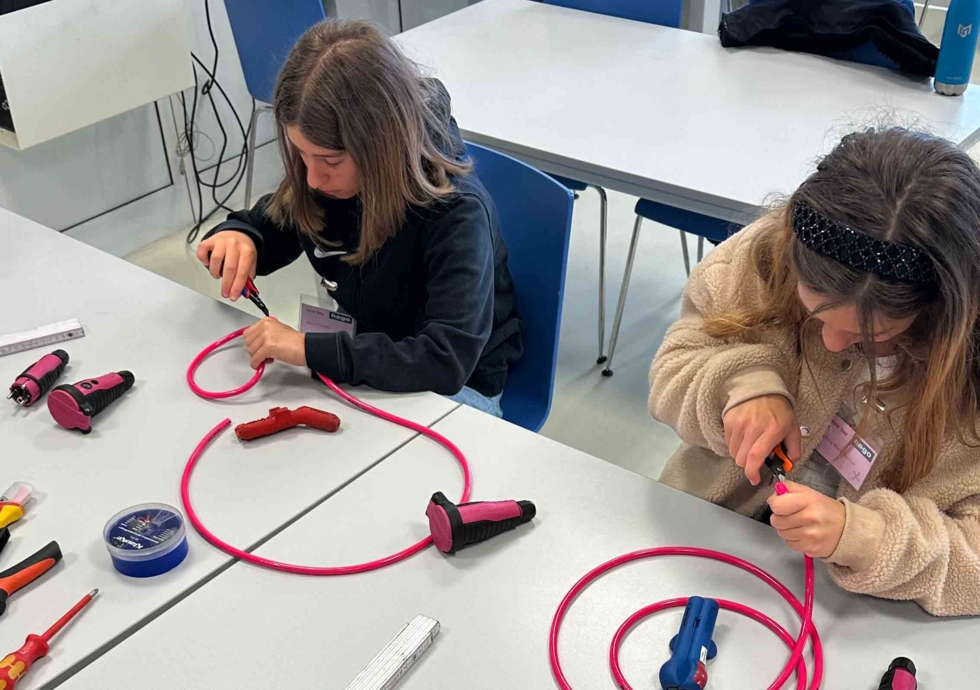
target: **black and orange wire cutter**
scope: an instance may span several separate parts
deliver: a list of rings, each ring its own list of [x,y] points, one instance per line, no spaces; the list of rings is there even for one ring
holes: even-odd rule
[[[62,553],[59,545],[56,541],[52,541],[34,554],[0,573],[0,616],[5,611],[8,598],[17,591],[39,578],[51,569],[56,563],[62,559]],[[9,540],[9,530],[3,527],[0,531],[0,554]]]

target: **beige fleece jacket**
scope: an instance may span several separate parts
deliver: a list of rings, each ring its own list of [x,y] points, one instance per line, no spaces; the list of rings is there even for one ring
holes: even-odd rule
[[[792,404],[799,423],[812,431],[803,441],[801,467],[822,439],[844,396],[852,392],[862,367],[854,352],[829,353],[814,330],[808,352],[812,375],[803,364],[788,333],[766,332],[758,343],[713,339],[702,331],[702,317],[725,312],[731,305],[761,300],[762,281],[746,290],[742,277],[754,273],[749,244],[764,227],[756,222],[718,247],[693,271],[684,293],[681,316],[668,332],[651,368],[649,406],[652,416],[674,428],[684,443],[666,465],[660,481],[745,515],[758,515],[772,490],[766,483],[753,488],[729,455],[724,438],[722,415],[735,405],[760,396],[774,394],[785,396]],[[884,441],[876,461],[859,492],[842,479],[837,495],[846,508],[846,523],[838,548],[827,560],[833,578],[846,590],[897,600],[914,600],[932,615],[980,615],[980,451],[949,439],[934,470],[902,496],[885,487],[886,474],[903,459],[895,454],[896,442],[905,418],[900,408],[892,417],[893,429],[883,414],[877,415],[868,434]]]

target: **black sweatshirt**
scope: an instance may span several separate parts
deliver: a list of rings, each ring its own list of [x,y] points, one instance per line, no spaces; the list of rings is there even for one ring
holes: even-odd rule
[[[356,336],[345,333],[307,333],[305,339],[307,366],[339,383],[365,384],[378,389],[399,392],[430,391],[451,396],[467,385],[489,398],[503,392],[508,366],[523,354],[523,324],[515,309],[515,289],[506,263],[508,251],[500,234],[496,208],[476,174],[454,179],[456,193],[427,207],[409,207],[405,223],[364,266],[358,266],[342,261],[340,256],[321,257],[325,252],[356,251],[359,242],[360,203],[357,197],[343,201],[318,195],[317,200],[325,215],[319,239],[342,245],[317,247],[313,239],[291,227],[281,227],[268,220],[264,211],[270,197],[263,197],[253,209],[236,212],[207,235],[231,229],[246,233],[255,241],[258,252],[257,274],[265,276],[289,264],[305,253],[317,273],[339,285],[333,296],[342,309],[357,319]],[[446,102],[440,104],[453,138],[454,154],[461,158],[466,152],[455,121],[449,114],[448,94],[442,91]]]

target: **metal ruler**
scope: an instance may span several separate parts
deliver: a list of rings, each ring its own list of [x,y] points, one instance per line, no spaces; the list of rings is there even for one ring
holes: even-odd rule
[[[84,337],[85,333],[81,323],[75,319],[69,320],[39,327],[33,330],[2,336],[0,336],[0,356],[9,355],[36,348],[77,339]]]
[[[440,631],[440,622],[422,615],[418,615],[395,636],[357,677],[347,686],[347,690],[392,690],[404,675],[429,648]]]

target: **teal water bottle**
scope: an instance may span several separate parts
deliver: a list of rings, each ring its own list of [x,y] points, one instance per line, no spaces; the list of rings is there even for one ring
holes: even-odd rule
[[[963,95],[969,83],[980,29],[980,0],[951,0],[947,14],[934,81],[935,90],[941,94],[951,96]]]

